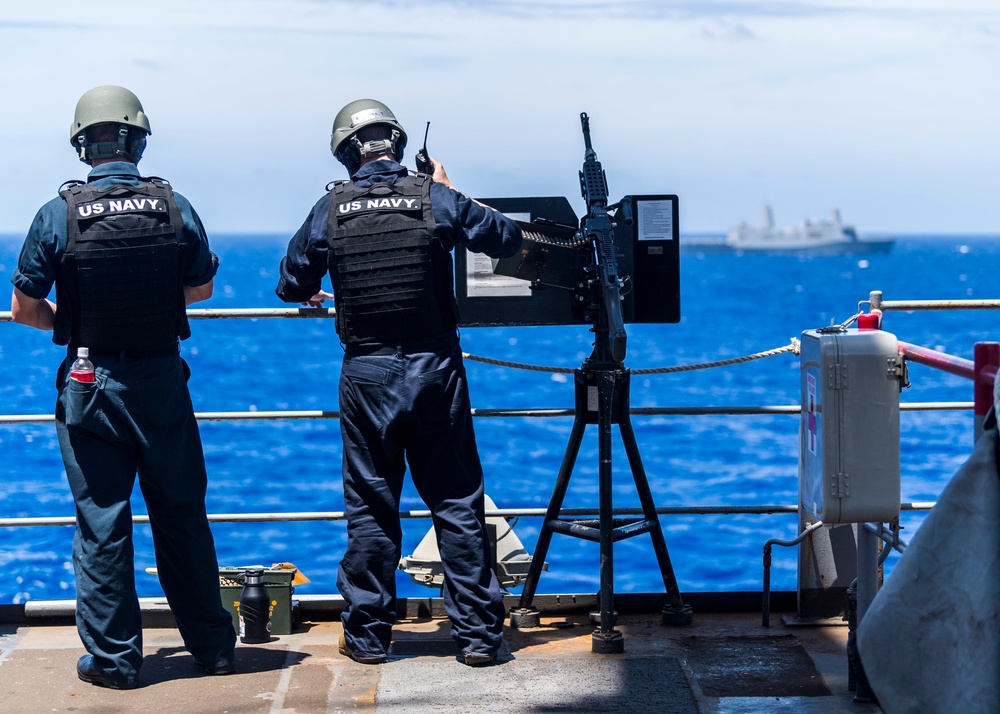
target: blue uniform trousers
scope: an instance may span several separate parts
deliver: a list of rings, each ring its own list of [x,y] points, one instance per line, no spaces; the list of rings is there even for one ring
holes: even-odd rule
[[[217,560],[205,508],[207,481],[202,446],[186,382],[185,366],[178,355],[137,359],[115,356],[93,356],[97,381],[88,385],[72,381],[64,368],[56,410],[57,433],[68,479],[76,504],[77,528],[72,549],[77,591],[76,621],[83,644],[107,678],[120,684],[135,683],[143,659],[140,609],[135,587],[130,498],[137,474],[150,519],[159,579],[187,649],[201,663],[210,666],[233,658],[235,638],[231,617],[221,605]]]
[[[344,453],[343,470],[345,505],[348,518],[348,544],[339,569],[338,587],[347,604],[342,616],[347,643],[357,654],[374,655],[387,653],[395,619],[396,573],[401,553],[401,530],[398,509],[407,462],[415,487],[432,514],[444,572],[443,604],[452,624],[452,635],[463,652],[494,653],[500,648],[505,609],[492,565],[491,546],[485,526],[482,470],[475,442],[467,383],[460,348],[456,340],[436,351],[355,356],[349,351],[343,362],[339,392]]]

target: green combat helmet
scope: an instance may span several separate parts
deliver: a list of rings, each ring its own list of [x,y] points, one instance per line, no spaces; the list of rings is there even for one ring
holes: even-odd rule
[[[151,132],[149,121],[138,98],[130,90],[117,86],[108,85],[94,88],[86,92],[78,101],[70,133],[70,142],[78,152],[81,161],[88,162],[93,159],[122,157],[137,163],[145,147],[146,138]],[[117,140],[109,140],[105,137],[100,141],[89,140],[87,129],[102,124],[112,124],[118,127]]]
[[[359,99],[348,104],[336,114],[331,139],[331,152],[352,174],[356,171],[362,157],[391,151],[397,160],[401,162],[407,139],[406,132],[386,105],[378,101],[370,99]],[[362,142],[356,135],[361,128],[373,125],[385,125],[391,128],[391,136],[387,139]]]

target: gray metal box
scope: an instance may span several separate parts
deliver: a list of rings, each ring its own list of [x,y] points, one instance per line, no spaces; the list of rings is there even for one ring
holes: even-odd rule
[[[900,510],[900,441],[899,396],[903,368],[896,337],[880,330],[808,330],[801,334],[801,378],[802,412],[800,432],[799,487],[800,506],[825,523],[889,522],[898,517]]]

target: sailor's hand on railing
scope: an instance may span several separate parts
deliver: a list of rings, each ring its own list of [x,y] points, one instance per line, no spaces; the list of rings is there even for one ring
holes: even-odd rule
[[[325,300],[334,298],[332,294],[322,290],[321,289],[318,293],[308,300],[300,303],[302,306],[309,307],[322,307]]]

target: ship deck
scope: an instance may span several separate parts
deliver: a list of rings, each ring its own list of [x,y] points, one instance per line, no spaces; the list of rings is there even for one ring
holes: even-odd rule
[[[772,610],[771,628],[762,628],[760,612],[695,612],[693,625],[675,628],[662,626],[658,611],[620,612],[616,627],[624,636],[623,654],[593,654],[587,602],[574,596],[546,596],[539,628],[504,630],[510,652],[488,667],[470,668],[460,663],[447,620],[440,616],[440,600],[410,601],[396,629],[388,663],[374,666],[358,664],[338,654],[337,643],[341,630],[335,602],[316,599],[300,607],[301,621],[288,633],[261,645],[237,645],[237,672],[226,677],[210,677],[193,664],[162,601],[144,601],[144,662],[138,690],[113,691],[79,681],[75,672],[75,661],[84,653],[70,616],[11,617],[9,605],[0,625],[0,682],[7,714],[48,711],[193,713],[320,712],[607,712],[686,714],[880,712],[878,705],[855,703],[847,685],[846,626],[802,626]]]

